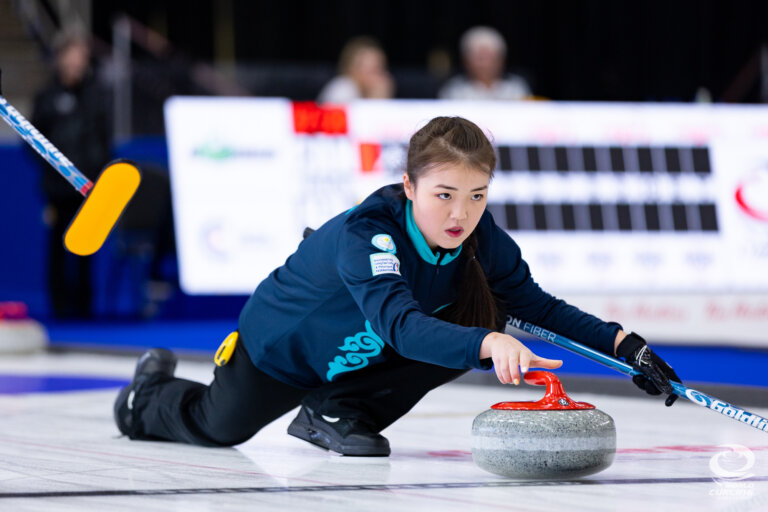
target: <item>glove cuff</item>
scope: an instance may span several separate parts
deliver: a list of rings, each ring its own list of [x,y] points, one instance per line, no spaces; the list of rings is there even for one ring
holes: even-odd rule
[[[633,332],[631,332],[621,341],[616,350],[616,355],[628,361],[632,355],[636,353],[638,350],[647,345],[646,341],[640,336]]]

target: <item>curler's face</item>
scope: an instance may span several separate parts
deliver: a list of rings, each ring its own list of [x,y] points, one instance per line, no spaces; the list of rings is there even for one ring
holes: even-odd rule
[[[412,201],[414,221],[431,249],[442,248],[451,250],[459,247],[474,231],[486,207],[490,175],[481,170],[453,164],[444,164],[435,167],[420,177],[417,184],[413,182],[404,174],[404,185],[407,198]]]

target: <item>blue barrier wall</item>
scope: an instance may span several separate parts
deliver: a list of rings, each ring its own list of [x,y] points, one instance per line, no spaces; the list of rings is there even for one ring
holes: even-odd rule
[[[0,194],[0,301],[20,301],[26,303],[33,318],[47,319],[51,316],[47,288],[48,231],[43,219],[44,200],[40,188],[40,177],[42,172],[54,172],[22,143],[14,144],[0,145],[0,174],[3,186]],[[133,255],[126,255],[121,239],[114,231],[100,251],[92,256],[93,314],[95,319],[138,318],[145,314],[144,289],[148,275],[148,263]],[[153,313],[152,318],[180,319],[193,318],[236,318],[245,298],[238,296],[187,296],[178,289],[175,254],[169,254],[162,263],[164,277],[172,287],[171,296],[162,302],[160,309]],[[151,165],[155,171],[167,173],[168,165],[167,149],[165,137],[138,137],[114,147],[114,158],[129,158],[141,166]]]
[[[47,261],[49,234],[43,219],[44,200],[40,188],[40,179],[43,172],[55,172],[29,149],[22,141],[16,144],[0,145],[0,174],[4,182],[0,198],[0,242],[2,246],[0,253],[0,301],[20,301],[26,303],[33,317],[45,318],[51,315],[47,289]],[[137,306],[129,276],[130,268],[116,268],[113,257],[115,253],[113,236],[93,258],[94,316],[117,315],[132,315]],[[164,138],[153,137],[135,139],[115,148],[115,156],[154,163],[167,170],[167,150]],[[78,194],[73,188],[72,194]]]
[[[45,266],[48,247],[46,230],[42,217],[43,203],[39,184],[41,170],[30,151],[22,143],[12,145],[0,145],[0,177],[2,185],[0,192],[0,288],[0,301],[12,300],[25,302],[35,315],[48,315]]]

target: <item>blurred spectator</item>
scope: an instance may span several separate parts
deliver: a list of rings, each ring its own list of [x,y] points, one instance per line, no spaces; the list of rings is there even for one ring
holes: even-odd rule
[[[469,29],[462,37],[460,43],[460,49],[466,74],[452,78],[439,92],[439,97],[443,99],[460,99],[471,100],[480,99],[523,100],[531,95],[530,87],[523,77],[504,73],[507,45],[499,32],[489,27],[479,26]]]
[[[387,61],[386,56],[380,45],[373,39],[366,37],[358,37],[347,42],[341,53],[339,61],[339,74],[324,86],[317,99],[318,103],[344,103],[361,98],[391,98],[394,94],[394,82],[387,69]]]
[[[52,81],[35,97],[32,123],[91,180],[95,180],[110,158],[110,125],[105,93],[98,85],[91,70],[89,40],[83,32],[69,31],[58,35],[54,43],[54,65]],[[91,317],[91,267],[89,258],[76,256],[64,250],[63,235],[83,201],[83,197],[63,178],[40,159],[42,170],[42,187],[46,202],[45,219],[50,228],[49,265],[49,285],[51,304],[55,317]]]

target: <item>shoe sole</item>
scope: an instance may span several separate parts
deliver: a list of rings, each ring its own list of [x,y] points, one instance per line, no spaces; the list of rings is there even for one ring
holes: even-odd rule
[[[141,356],[137,362],[134,374],[134,380],[142,374],[161,373],[165,374],[169,376],[174,376],[176,367],[178,363],[178,357],[172,351],[161,348],[154,348],[147,351]]]
[[[113,408],[113,415],[115,423],[122,435],[129,435],[128,427],[123,424],[119,417],[120,410],[125,402],[126,404],[131,390],[131,386],[130,385],[121,389],[115,401]],[[126,430],[123,430],[125,426]]]
[[[167,349],[155,348],[147,351],[141,356],[137,362],[133,377],[129,385],[121,389],[117,397],[113,406],[113,417],[116,425],[121,434],[132,437],[130,431],[133,425],[125,425],[120,419],[121,410],[124,406],[130,411],[133,409],[132,404],[133,398],[132,394],[138,389],[139,379],[144,379],[153,373],[161,373],[173,377],[178,360],[177,356]]]
[[[320,430],[305,426],[298,425],[291,423],[287,430],[288,434],[308,442],[318,447],[338,453],[345,456],[368,456],[375,457],[390,456],[391,450],[387,447],[382,447],[378,450],[362,447],[344,445],[332,439],[325,433]]]

